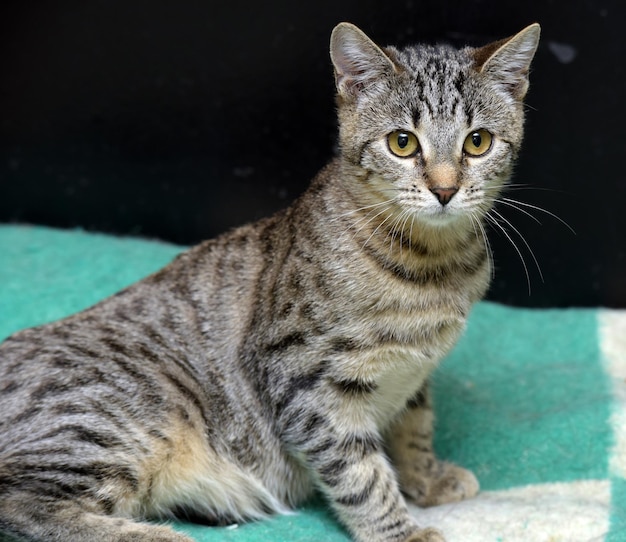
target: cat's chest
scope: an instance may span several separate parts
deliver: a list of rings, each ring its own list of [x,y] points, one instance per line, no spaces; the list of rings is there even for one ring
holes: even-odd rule
[[[371,383],[372,392],[366,399],[366,408],[374,419],[379,429],[383,430],[405,406],[408,400],[415,395],[456,342],[464,329],[465,319],[457,314],[451,314],[441,311],[438,318],[433,315],[422,319],[415,317],[409,318],[404,315],[394,318],[388,315],[381,322],[370,316],[367,327],[384,331],[378,343],[372,342],[369,348],[364,348],[346,357],[343,366],[346,378]]]
[[[425,358],[421,352],[416,350],[407,349],[403,352],[397,352],[390,353],[389,367],[383,373],[378,375],[376,391],[372,396],[369,403],[369,407],[379,429],[384,430],[392,419],[403,409],[409,399],[415,396],[416,392],[421,389],[428,378],[438,364],[438,360]]]

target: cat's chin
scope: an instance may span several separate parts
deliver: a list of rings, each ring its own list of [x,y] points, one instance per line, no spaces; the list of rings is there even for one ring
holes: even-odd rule
[[[461,221],[467,220],[467,214],[465,213],[443,207],[435,211],[426,212],[420,213],[419,220],[428,226],[433,227],[444,228],[457,225]]]

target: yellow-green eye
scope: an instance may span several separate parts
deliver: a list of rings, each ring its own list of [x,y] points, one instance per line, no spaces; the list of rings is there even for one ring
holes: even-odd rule
[[[410,132],[398,130],[388,135],[387,140],[389,148],[394,155],[404,158],[410,157],[416,154],[419,149],[419,143],[416,136]]]
[[[463,147],[465,153],[471,156],[480,156],[488,152],[491,148],[493,139],[491,134],[485,129],[480,129],[470,133],[465,140]]]

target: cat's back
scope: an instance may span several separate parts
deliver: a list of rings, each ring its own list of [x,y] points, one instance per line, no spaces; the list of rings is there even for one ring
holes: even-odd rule
[[[292,490],[283,477],[300,477],[283,465],[280,473],[273,470],[281,453],[270,424],[257,415],[261,409],[236,361],[238,346],[243,337],[255,293],[255,281],[264,264],[259,239],[265,222],[246,226],[192,248],[158,272],[90,308],[63,320],[17,332],[0,345],[0,499],[15,499],[14,491],[69,492],[76,498],[92,498],[95,491],[102,506],[115,503],[110,511],[127,516],[167,514],[184,488],[187,504],[210,518],[226,512],[236,518],[255,517],[268,510],[278,510],[281,506],[259,480],[267,476],[266,484],[280,486],[275,492],[283,496]],[[260,449],[272,452],[259,458]]]
[[[256,276],[261,264],[256,229],[246,226],[187,250],[165,268],[93,306],[65,319],[15,333],[0,344],[0,426],[3,436],[0,449],[10,447],[12,442],[32,442],[49,433],[50,424],[62,419],[74,419],[89,422],[89,416],[96,417],[123,420],[138,419],[157,428],[172,409],[211,412],[210,400],[222,400],[216,383],[235,378],[233,359],[242,336]]]

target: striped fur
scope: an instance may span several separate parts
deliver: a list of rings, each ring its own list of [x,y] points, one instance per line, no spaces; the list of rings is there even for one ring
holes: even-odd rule
[[[443,541],[437,530],[419,528],[406,512],[405,496],[425,506],[471,497],[479,488],[471,472],[436,460],[432,447],[432,412],[427,386],[429,374],[456,343],[471,307],[488,288],[490,264],[482,220],[508,177],[521,140],[528,67],[537,44],[538,28],[535,24],[514,37],[482,49],[455,50],[445,47],[378,48],[358,29],[344,22],[332,33],[331,54],[336,73],[341,153],[319,174],[305,194],[285,210],[269,218],[239,228],[189,250],[164,269],[86,311],[54,323],[17,333],[0,345],[0,532],[19,541],[187,541],[167,527],[141,522],[149,518],[189,517],[216,524],[253,519],[289,510],[320,489],[356,541]],[[407,159],[393,155],[386,136],[396,130],[410,131],[419,139],[419,152]],[[477,159],[463,153],[464,138],[480,128],[493,134],[492,148]]]

